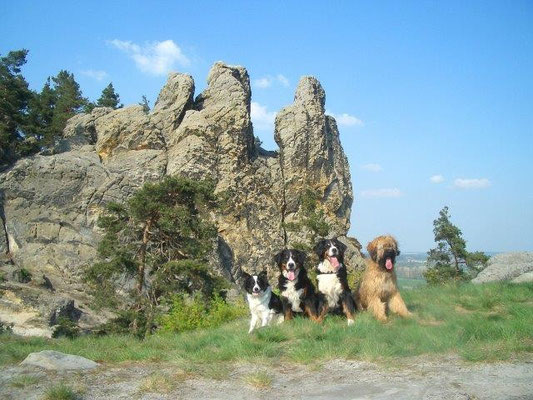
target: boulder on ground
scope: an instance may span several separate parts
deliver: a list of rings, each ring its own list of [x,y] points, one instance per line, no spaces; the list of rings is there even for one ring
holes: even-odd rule
[[[49,370],[65,370],[88,369],[92,369],[98,366],[99,364],[93,361],[80,356],[72,355],[50,350],[45,350],[43,351],[29,354],[21,363],[21,365],[37,366]]]

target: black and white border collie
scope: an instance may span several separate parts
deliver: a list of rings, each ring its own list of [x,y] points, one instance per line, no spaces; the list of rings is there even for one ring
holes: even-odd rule
[[[316,292],[315,288],[307,275],[307,272],[304,266],[305,260],[305,254],[299,250],[291,249],[285,249],[277,254],[274,258],[277,265],[281,272],[279,278],[278,286],[280,291],[285,321],[293,318],[293,313],[303,313],[316,322],[321,322],[327,310],[324,301],[323,296]]]
[[[262,271],[259,275],[251,275],[243,271],[244,288],[247,293],[247,299],[251,315],[250,325],[248,333],[251,333],[255,328],[259,326],[263,327],[273,322],[281,323],[283,320],[283,308],[279,296],[272,292],[271,287],[268,281],[266,271]]]
[[[344,264],[344,253],[347,246],[335,238],[331,239],[322,240],[316,244],[314,251],[318,256],[320,261],[317,269],[318,291],[324,295],[330,312],[337,313],[341,312],[346,316],[348,325],[354,324],[354,319],[356,307],[354,299],[349,287],[347,279],[347,270]]]

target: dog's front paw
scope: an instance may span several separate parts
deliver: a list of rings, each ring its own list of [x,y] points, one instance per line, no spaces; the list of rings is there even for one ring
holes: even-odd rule
[[[348,326],[350,326],[354,324],[356,322],[352,319],[348,319],[347,322]]]

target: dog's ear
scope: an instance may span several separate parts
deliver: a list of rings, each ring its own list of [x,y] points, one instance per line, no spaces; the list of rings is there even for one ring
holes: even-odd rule
[[[392,239],[394,240],[394,244],[396,251],[396,255],[399,256],[400,254],[399,244],[398,243],[396,239]]]
[[[326,241],[327,240],[320,240],[315,246],[313,250],[316,255],[321,259],[324,252],[324,248]]]
[[[299,266],[304,266],[306,258],[306,254],[302,251],[298,250],[291,250],[295,257],[296,257],[296,261],[301,265]]]
[[[367,246],[367,250],[370,256],[373,261],[377,262],[377,239],[373,239]]]
[[[246,289],[247,283],[251,277],[252,276],[243,270],[242,271],[241,280],[242,286],[245,290]]]
[[[274,256],[274,261],[276,264],[276,265],[280,266],[284,251],[284,249]]]
[[[347,247],[344,243],[335,238],[334,241],[336,247],[343,253],[346,251]]]

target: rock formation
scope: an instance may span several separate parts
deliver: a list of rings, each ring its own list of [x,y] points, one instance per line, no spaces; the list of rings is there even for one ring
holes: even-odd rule
[[[490,258],[486,268],[479,273],[472,281],[474,283],[482,283],[500,281],[509,281],[517,283],[524,282],[529,282],[533,281],[533,252],[513,252],[498,254]]]
[[[346,237],[353,198],[348,163],[339,140],[339,134],[334,118],[325,115],[325,93],[318,81],[310,76],[302,78],[297,88],[293,104],[283,109],[276,118],[275,139],[279,146],[279,152],[269,152],[256,145],[250,114],[251,89],[247,71],[243,67],[229,66],[219,62],[209,71],[207,88],[194,99],[194,82],[189,75],[172,73],[161,92],[151,113],[145,113],[140,105],[120,109],[96,108],[89,114],[80,114],[68,121],[62,139],[52,151],[21,160],[0,176],[0,215],[2,219],[0,250],[5,254],[3,268],[9,280],[0,284],[4,294],[0,301],[0,320],[17,324],[16,316],[24,312],[30,316],[19,328],[19,334],[48,325],[57,303],[75,300],[80,326],[91,328],[107,315],[91,313],[81,277],[84,268],[94,262],[100,234],[95,222],[108,201],[124,201],[146,181],[156,181],[166,175],[178,174],[197,179],[210,178],[216,182],[216,191],[226,197],[228,205],[214,215],[219,230],[218,247],[213,257],[213,267],[232,282],[238,280],[241,269],[252,271],[267,269],[274,275],[272,257],[282,247],[308,242],[308,231],[287,231],[286,226],[302,219],[301,195],[308,188],[315,193],[326,220],[332,228],[330,234],[340,236],[349,246],[348,261],[352,268],[362,265],[359,245],[355,239]],[[24,284],[10,279],[16,269],[26,268],[35,277],[46,276],[54,291],[42,286],[41,277]]]

